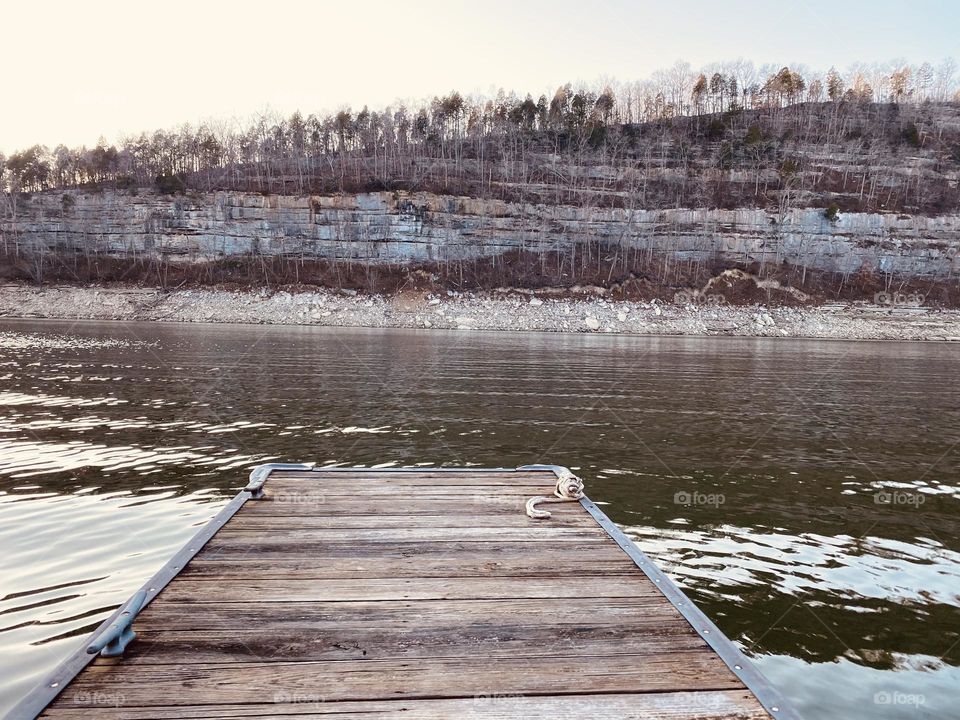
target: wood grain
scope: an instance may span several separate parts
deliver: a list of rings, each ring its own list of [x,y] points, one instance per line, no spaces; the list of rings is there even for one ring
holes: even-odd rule
[[[549,696],[521,696],[492,692],[469,698],[338,702],[313,700],[304,692],[298,703],[199,706],[195,705],[139,707],[111,705],[108,697],[95,709],[96,717],[106,720],[156,720],[244,718],[259,718],[273,715],[308,720],[384,720],[388,718],[406,717],[415,720],[516,720],[522,718],[533,720],[581,720],[592,718],[629,718],[641,720],[759,720],[768,718],[748,690],[636,694],[600,694]],[[48,711],[43,717],[71,720],[91,718],[91,706],[81,708],[58,707]]]
[[[662,608],[661,596],[658,590],[634,574],[616,575],[590,575],[558,578],[548,577],[533,579],[526,577],[398,577],[349,579],[253,578],[181,578],[163,592],[164,602],[229,603],[266,603],[345,602],[362,598],[367,601],[434,600],[516,600],[545,598],[553,601],[564,599],[578,602],[564,602],[565,607],[579,607],[583,612],[600,611],[604,600],[614,598],[641,598],[656,601]],[[581,598],[590,598],[585,606]]]
[[[274,697],[275,701],[307,692],[317,693],[327,701],[366,700],[374,698],[471,697],[493,693],[526,695],[530,694],[632,692],[664,692],[695,689],[713,690],[740,689],[741,684],[714,654],[700,651],[684,651],[640,656],[515,656],[491,660],[480,655],[470,658],[422,658],[398,660],[343,660],[335,662],[257,662],[198,665],[180,662],[176,655],[169,657],[170,664],[129,665],[98,659],[65,690],[59,702],[63,706],[82,706],[90,692],[99,691],[111,696],[136,691],[137,705],[224,704],[261,703]]]
[[[299,543],[305,546],[315,544],[326,546],[335,546],[345,544],[390,544],[403,547],[409,544],[440,543],[495,542],[499,544],[528,543],[546,543],[552,545],[560,543],[590,544],[610,542],[602,528],[534,527],[512,528],[450,528],[332,529],[280,528],[267,532],[257,529],[250,530],[238,523],[236,527],[227,526],[218,533],[215,540],[224,544],[255,545],[262,548],[293,543]]]

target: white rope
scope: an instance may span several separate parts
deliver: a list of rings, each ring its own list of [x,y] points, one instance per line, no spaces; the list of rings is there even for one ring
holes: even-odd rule
[[[533,519],[547,519],[551,517],[551,512],[535,508],[537,504],[577,501],[584,496],[584,484],[580,478],[567,471],[559,475],[553,497],[541,496],[530,498],[526,504],[526,514]]]

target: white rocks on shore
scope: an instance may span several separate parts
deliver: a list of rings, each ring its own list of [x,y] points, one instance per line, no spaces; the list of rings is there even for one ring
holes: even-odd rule
[[[960,311],[911,308],[909,312],[868,305],[837,305],[818,307],[701,306],[637,302],[614,302],[597,298],[522,298],[518,295],[453,293],[437,296],[421,292],[404,292],[394,297],[322,290],[245,291],[197,289],[162,292],[155,289],[99,287],[37,287],[22,285],[0,286],[0,316],[9,317],[109,320],[146,320],[180,322],[255,323],[356,327],[397,327],[412,328],[679,335],[712,335],[838,338],[842,339],[955,340],[960,337]]]

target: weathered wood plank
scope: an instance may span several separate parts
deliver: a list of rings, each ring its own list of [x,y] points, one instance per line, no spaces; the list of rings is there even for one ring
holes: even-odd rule
[[[538,487],[524,488],[509,488],[502,491],[492,491],[482,488],[472,488],[464,490],[458,488],[438,487],[400,494],[381,488],[359,488],[336,487],[310,492],[267,492],[263,499],[274,503],[309,502],[339,502],[350,501],[359,504],[372,500],[388,498],[413,503],[437,500],[452,503],[458,502],[465,506],[481,506],[490,503],[494,498],[513,503],[521,500],[525,502],[529,497],[553,495],[549,488]]]
[[[371,470],[275,471],[270,475],[269,481],[270,485],[283,485],[293,483],[299,483],[305,486],[317,482],[399,483],[408,485],[457,484],[464,486],[479,483],[510,485],[511,484],[536,484],[548,486],[556,484],[556,476],[551,471],[490,471],[478,472],[467,470],[449,471],[427,470],[409,471],[382,469]]]
[[[222,542],[235,542],[239,544],[255,543],[261,547],[296,542],[304,544],[321,543],[333,545],[345,543],[389,543],[396,544],[438,542],[487,542],[512,543],[535,542],[555,543],[560,542],[600,541],[609,544],[604,531],[598,527],[571,528],[558,526],[510,528],[418,528],[384,529],[378,528],[327,530],[277,528],[267,533],[257,529],[248,529],[241,521],[226,526],[218,532],[217,539]]]
[[[525,577],[565,578],[599,574],[620,575],[636,571],[628,558],[610,553],[606,547],[569,542],[566,555],[555,546],[541,555],[530,550],[545,545],[534,543],[501,545],[485,542],[420,544],[358,544],[352,548],[348,545],[302,544],[302,554],[292,553],[295,547],[288,544],[259,546],[255,544],[218,545],[194,559],[181,573],[181,577],[228,577],[309,579],[360,578],[472,578]]]
[[[475,540],[467,541],[452,538],[448,540],[393,542],[375,540],[351,542],[327,542],[317,539],[307,538],[301,541],[284,536],[273,541],[269,536],[258,538],[242,536],[222,540],[219,535],[214,537],[197,557],[204,560],[218,558],[227,559],[242,556],[260,560],[285,560],[307,554],[314,560],[326,560],[403,557],[443,558],[451,569],[456,568],[461,554],[465,557],[479,553],[494,561],[503,556],[535,555],[539,562],[549,567],[562,565],[568,557],[581,552],[591,552],[598,556],[614,559],[623,553],[600,538],[558,538],[552,542]]]
[[[642,625],[513,625],[510,620],[501,618],[483,626],[450,625],[446,627],[419,628],[384,626],[306,628],[296,623],[266,622],[228,631],[142,631],[122,661],[123,666],[167,664],[204,664],[443,658],[504,658],[523,655],[540,664],[552,658],[587,656],[605,658],[604,662],[616,662],[616,656],[629,655],[631,660],[680,652],[705,652],[707,647],[701,638],[677,621],[648,622]]]
[[[274,622],[302,627],[306,632],[325,628],[402,627],[412,631],[460,624],[464,626],[485,626],[493,633],[498,622],[538,626],[549,624],[560,626],[598,625],[648,627],[674,623],[692,633],[692,629],[675,613],[669,613],[655,595],[632,598],[592,598],[555,600],[534,598],[458,601],[352,601],[298,602],[281,609],[261,607],[254,603],[217,602],[215,597],[208,597],[207,602],[191,603],[176,601],[152,603],[141,615],[143,628],[167,631],[237,630]]]
[[[575,514],[554,514],[547,523],[533,521],[524,514],[515,513],[492,516],[468,513],[453,515],[381,515],[375,521],[376,527],[381,530],[397,528],[449,528],[468,529],[473,528],[510,529],[548,526],[552,528],[597,528],[596,522],[588,515],[582,512]],[[223,530],[234,529],[268,531],[287,529],[369,529],[373,523],[369,515],[330,514],[308,515],[293,514],[275,515],[261,515],[245,511],[230,522]]]
[[[469,659],[419,658],[415,660],[379,660],[287,663],[283,662],[189,665],[124,665],[98,659],[70,684],[57,703],[63,707],[83,707],[91,690],[112,694],[126,693],[138,705],[202,705],[232,703],[262,703],[264,699],[290,697],[307,689],[322,689],[325,701],[366,700],[378,698],[432,698],[473,696],[494,693],[507,694],[608,693],[738,689],[742,686],[716,655],[698,651],[685,651],[652,656],[582,657],[552,657],[546,661],[520,656],[500,658],[493,664],[480,655]]]
[[[247,579],[183,577],[163,592],[163,604],[178,602],[226,602],[277,603],[367,601],[425,600],[484,600],[544,598],[556,601],[551,604],[553,608],[570,606],[569,599],[592,598],[585,608],[580,601],[575,604],[583,612],[609,598],[653,598],[663,605],[658,591],[634,573],[618,575],[592,575],[561,578],[505,577],[466,578],[462,577],[401,577],[323,580],[292,577]],[[509,603],[503,610],[510,611]]]
[[[209,705],[136,707],[126,706],[126,694],[119,698],[91,696],[100,703],[79,708],[57,708],[49,710],[43,717],[66,720],[87,719],[93,711],[101,720],[175,720],[186,718],[201,720],[217,720],[227,718],[261,718],[270,715],[295,717],[299,720],[385,720],[389,718],[406,717],[416,720],[498,720],[582,720],[586,718],[629,718],[641,720],[763,720],[769,717],[758,706],[751,693],[745,690],[640,694],[537,696],[510,695],[493,691],[470,698],[454,699],[393,700],[340,702],[327,700],[321,693],[311,697],[309,691],[302,690],[285,704]]]
[[[319,483],[308,488],[293,489],[269,488],[265,490],[265,497],[275,501],[293,498],[319,497],[356,499],[361,501],[366,498],[387,497],[391,498],[406,497],[412,499],[461,499],[467,503],[479,503],[488,501],[491,497],[503,497],[508,498],[521,497],[526,498],[539,495],[553,495],[553,486],[535,485],[520,485],[495,487],[475,485],[466,487],[450,486],[419,486],[387,487],[372,485],[341,483],[332,484]]]
[[[345,514],[354,515],[454,515],[467,514],[496,516],[507,514],[525,518],[526,496],[485,495],[470,495],[424,498],[409,496],[369,497],[361,499],[342,497],[327,497],[320,495],[302,495],[298,500],[290,499],[279,503],[268,494],[264,499],[246,504],[243,511],[261,515]],[[556,515],[583,515],[583,509],[577,502],[550,504],[549,511]]]
[[[556,558],[546,562],[535,553],[519,551],[501,553],[494,556],[482,550],[459,551],[453,564],[448,557],[431,557],[394,551],[366,556],[343,557],[333,563],[329,557],[275,555],[268,557],[252,552],[208,554],[194,559],[181,573],[180,577],[219,577],[312,579],[411,577],[576,577],[593,573],[608,574],[622,574],[637,571],[635,566],[627,557],[613,557],[604,549],[588,549],[577,549],[569,558]]]
[[[384,483],[395,482],[412,485],[423,484],[459,484],[466,485],[474,483],[511,484],[515,483],[553,485],[556,481],[556,476],[550,471],[532,471],[472,472],[468,470],[451,471],[419,470],[415,472],[383,469],[358,471],[276,471],[271,474],[269,481],[270,485],[281,485],[292,481],[304,483],[312,482],[351,481]]]

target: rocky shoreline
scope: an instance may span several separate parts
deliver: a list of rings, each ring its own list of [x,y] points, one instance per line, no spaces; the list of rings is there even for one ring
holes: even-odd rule
[[[845,304],[793,307],[738,306],[725,304],[720,297],[683,297],[672,303],[610,300],[600,296],[540,296],[529,291],[506,291],[486,294],[410,291],[390,296],[358,294],[354,291],[282,289],[225,290],[204,288],[163,291],[154,288],[0,285],[0,318],[25,318],[273,324],[350,327],[559,332],[648,335],[676,335],[826,338],[868,340],[919,340],[960,341],[960,310],[942,310],[906,304],[898,305]]]

